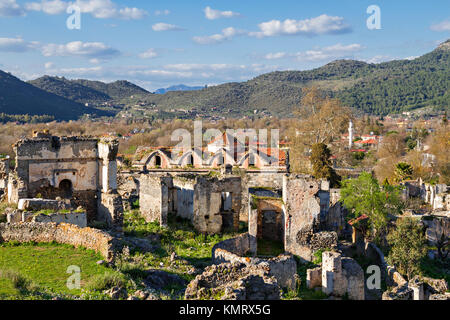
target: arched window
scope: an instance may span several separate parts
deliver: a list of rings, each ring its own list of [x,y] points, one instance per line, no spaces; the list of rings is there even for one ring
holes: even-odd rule
[[[162,161],[161,157],[158,155],[156,155],[155,158],[155,167],[161,167]]]

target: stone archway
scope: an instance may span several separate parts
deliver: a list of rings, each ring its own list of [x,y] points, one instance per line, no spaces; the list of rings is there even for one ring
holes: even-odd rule
[[[73,195],[73,186],[71,181],[67,179],[65,179],[61,181],[58,188],[62,197],[66,199],[71,199]]]

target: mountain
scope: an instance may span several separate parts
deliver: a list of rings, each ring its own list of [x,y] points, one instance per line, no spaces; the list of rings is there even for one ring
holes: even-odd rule
[[[0,71],[0,113],[12,115],[26,114],[40,116],[46,115],[54,117],[57,120],[75,120],[86,114],[97,116],[111,116],[112,113],[86,107],[81,104],[38,88],[28,83],[24,82],[8,73]]]
[[[73,101],[81,103],[89,103],[98,105],[108,101],[119,99],[141,94],[148,94],[149,92],[127,81],[117,81],[110,83],[104,83],[99,81],[81,80],[69,80],[63,77],[59,77],[43,76],[43,77],[27,82],[41,89]]]
[[[412,60],[398,60],[375,64],[352,60],[337,60],[315,69],[303,71],[279,71],[263,74],[245,82],[235,82],[192,90],[196,88],[181,85],[159,90],[162,94],[153,94],[127,81],[118,81],[111,83],[86,80],[71,80],[55,77],[44,77],[31,81],[31,84],[52,94],[44,97],[42,101],[35,99],[24,101],[34,101],[53,111],[59,111],[60,106],[52,108],[45,101],[58,95],[66,105],[68,99],[72,100],[70,112],[74,114],[80,103],[90,102],[97,107],[104,102],[113,100],[112,111],[118,112],[124,107],[130,107],[131,114],[138,115],[155,110],[167,116],[174,110],[195,110],[194,114],[180,112],[185,116],[206,115],[216,115],[234,117],[254,114],[256,109],[260,113],[282,117],[291,116],[293,108],[300,105],[302,96],[302,87],[316,85],[329,95],[340,99],[344,104],[360,112],[384,115],[430,106],[439,109],[448,109],[450,102],[450,39],[431,52]],[[15,104],[2,95],[1,99],[10,106]],[[31,94],[27,90],[20,91],[20,95]],[[10,96],[13,91],[5,89]],[[24,109],[29,113],[29,108]]]
[[[439,108],[448,108],[450,100],[449,92],[450,84],[450,39],[431,52],[413,60],[399,60],[376,64],[371,64],[359,61],[347,60],[338,60],[316,69],[304,71],[280,71],[264,74],[246,82],[236,83],[228,83],[208,88],[198,91],[176,91],[149,97],[149,102],[156,104],[160,109],[179,108],[189,109],[195,107],[207,112],[213,107],[220,113],[227,112],[228,115],[235,116],[246,114],[250,115],[255,110],[265,110],[274,115],[281,116],[287,116],[291,115],[292,108],[299,105],[301,100],[301,89],[306,86],[316,85],[325,91],[331,96],[338,98],[346,105],[367,113],[382,115],[428,106],[435,106]]]
[[[175,85],[167,88],[163,88],[159,89],[154,92],[156,94],[164,94],[171,91],[190,91],[201,90],[205,88],[204,86],[188,86],[181,84],[179,85]]]

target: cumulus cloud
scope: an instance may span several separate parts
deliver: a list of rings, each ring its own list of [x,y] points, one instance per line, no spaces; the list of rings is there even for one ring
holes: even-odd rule
[[[231,18],[233,17],[240,16],[240,13],[235,12],[231,11],[223,11],[212,9],[212,8],[208,6],[204,9],[205,15],[205,17],[210,20],[213,20],[221,18]]]
[[[25,15],[25,11],[21,8],[19,4],[16,3],[16,0],[0,0],[0,16],[6,17],[13,16],[23,16]]]
[[[311,36],[323,34],[338,34],[350,32],[352,28],[347,24],[346,24],[343,17],[331,16],[324,14],[317,17],[309,19],[301,20],[287,19],[283,21],[277,20],[273,20],[261,23],[258,26],[260,31],[248,33],[250,36],[254,36],[259,38],[283,35],[304,35]]]
[[[67,8],[72,4],[78,6],[80,9],[81,13],[86,13],[90,14],[96,18],[102,19],[113,18],[117,18],[127,20],[135,20],[142,19],[149,14],[144,10],[136,8],[128,8],[130,7],[119,8],[115,3],[110,0],[77,0],[73,2],[58,0],[42,0],[38,2],[25,3],[25,8],[29,11],[37,11],[52,15],[60,14],[66,12]]]
[[[100,42],[89,42],[76,41],[65,44],[49,44],[42,46],[41,50],[43,55],[47,57],[54,56],[78,56],[90,58],[110,58],[119,55],[120,53],[119,51],[104,44]]]
[[[433,24],[430,28],[431,30],[440,32],[445,31],[450,31],[450,19],[449,19],[436,24]]]
[[[302,52],[290,53],[282,52],[270,53],[265,55],[265,59],[271,60],[285,58],[293,58],[299,61],[317,62],[337,59],[348,58],[352,57],[357,52],[361,51],[364,47],[359,44],[353,44],[347,45],[337,44],[331,46],[309,50]]]
[[[229,27],[222,30],[222,33],[208,36],[199,36],[193,37],[193,39],[196,43],[203,44],[213,44],[222,42],[227,40],[231,40],[234,36],[238,35],[242,35],[248,33],[244,31],[236,29],[232,27]]]
[[[153,30],[158,32],[165,31],[179,31],[184,30],[184,29],[178,26],[172,24],[164,23],[160,22],[162,23],[157,23],[152,26],[152,28]]]
[[[158,54],[155,49],[152,48],[140,54],[139,53],[139,57],[143,59],[148,59],[155,58],[159,55]]]
[[[28,42],[20,38],[0,38],[0,51],[7,52],[14,52],[18,53],[28,51],[28,50],[36,48],[38,44],[37,42]]]

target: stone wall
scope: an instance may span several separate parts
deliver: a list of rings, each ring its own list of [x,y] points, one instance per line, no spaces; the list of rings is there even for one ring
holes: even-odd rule
[[[97,217],[98,221],[105,222],[109,228],[113,229],[114,231],[121,232],[123,231],[123,205],[121,196],[115,192],[105,193],[101,192],[99,196],[98,203],[98,215]]]
[[[44,214],[38,215],[34,215],[31,222],[48,223],[56,223],[58,224],[63,223],[75,225],[81,228],[87,228],[87,222],[86,213],[53,213],[55,214],[43,215]]]
[[[321,227],[324,215],[326,215],[326,202],[331,198],[323,196],[323,192],[329,190],[329,182],[317,180],[310,176],[300,176],[292,175],[290,176],[285,176],[283,182],[283,198],[285,214],[285,250],[302,258],[307,261],[312,261],[314,252],[322,248],[327,248],[331,249],[337,246],[337,236],[336,232],[331,232],[321,231]]]
[[[249,205],[247,200],[249,196],[249,188],[265,187],[270,188],[281,190],[283,186],[283,176],[287,173],[276,171],[247,171],[242,178],[242,205],[240,215],[240,221],[248,222]]]
[[[141,215],[144,217],[147,222],[152,222],[156,221],[163,225],[167,225],[167,217],[169,209],[168,204],[169,194],[169,190],[172,186],[172,178],[169,176],[142,174],[140,178],[140,194],[139,198]]]
[[[113,238],[108,234],[100,230],[89,228],[81,228],[77,226],[69,224],[43,223],[38,223],[33,222],[29,223],[24,223],[12,224],[4,223],[0,224],[0,242],[5,242],[16,241],[24,243],[28,242],[47,243],[55,242],[65,244],[69,244],[78,247],[84,247],[95,251],[103,256],[107,261],[113,261],[114,255]]]
[[[214,178],[199,176],[197,178],[194,193],[194,211],[193,222],[194,226],[199,232],[212,234],[219,233],[226,229],[237,231],[239,228],[239,215],[241,211],[242,199],[241,200],[242,192],[241,177],[237,176],[228,176],[219,178]],[[224,212],[222,206],[224,193],[231,194],[231,211]]]
[[[348,294],[348,298],[352,300],[365,300],[364,277],[364,272],[355,260],[347,257],[342,257],[340,253],[327,251],[323,252],[322,259],[321,273],[322,279],[321,284],[323,292],[328,295],[338,297],[342,297]],[[317,277],[313,277],[319,273],[314,268],[315,272],[311,271],[309,273],[311,278],[310,281],[310,288],[313,284],[317,285],[318,283]]]
[[[180,217],[192,221],[194,214],[194,196],[195,182],[195,178],[191,177],[187,177],[182,175],[177,175],[173,177],[173,191],[172,189],[173,206],[171,211],[176,213]]]
[[[250,234],[260,239],[265,239],[273,241],[279,241],[284,243],[284,227],[285,223],[282,199],[258,197],[258,196],[251,194],[250,197],[249,227]]]
[[[9,166],[10,160],[9,156],[8,156],[4,158],[0,158],[0,190],[4,190],[7,189],[7,185],[9,173]]]

